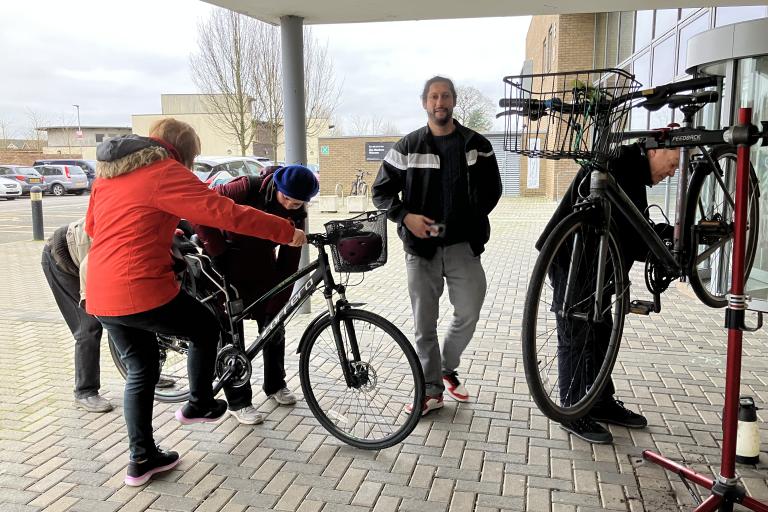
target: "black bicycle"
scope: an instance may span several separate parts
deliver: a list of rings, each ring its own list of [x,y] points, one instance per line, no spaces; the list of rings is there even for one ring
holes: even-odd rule
[[[704,105],[717,101],[718,92],[679,93],[718,85],[716,78],[699,78],[639,91],[633,76],[620,69],[579,72],[505,77],[512,93],[500,103],[509,119],[507,134],[513,126],[522,134],[517,140],[510,137],[507,149],[532,157],[572,158],[592,170],[578,188],[584,192],[572,212],[547,235],[534,267],[526,296],[522,332],[523,360],[530,393],[543,414],[556,421],[572,421],[585,415],[601,394],[616,362],[626,313],[648,314],[661,311],[660,296],[674,279],[689,280],[694,292],[707,306],[724,307],[730,283],[730,252],[733,240],[736,149],[728,144],[728,131],[692,128],[694,116]],[[606,166],[624,140],[637,139],[646,149],[682,148],[673,239],[665,242],[617,184]],[[614,219],[617,214],[625,218],[649,249],[644,272],[646,285],[653,297],[653,301],[631,300],[628,274]],[[685,119],[683,128],[638,132],[624,132],[628,110],[634,106],[655,110],[666,106],[679,109]],[[758,231],[758,181],[752,168],[749,194],[746,278],[755,257]],[[527,119],[528,126],[520,130],[519,119]]]
[[[184,258],[188,266],[184,273],[185,287],[213,312],[220,323],[222,334],[216,359],[214,393],[218,393],[225,384],[238,387],[250,381],[252,360],[259,353],[275,332],[291,319],[293,314],[318,288],[322,288],[327,308],[307,326],[298,345],[300,381],[305,400],[316,419],[335,437],[355,447],[375,450],[393,446],[407,437],[417,424],[425,394],[424,378],[419,360],[406,336],[391,322],[348,301],[346,297],[346,286],[335,282],[326,247],[330,247],[336,271],[342,273],[370,271],[386,263],[386,212],[366,212],[352,219],[325,223],[326,234],[307,234],[308,242],[318,250],[318,258],[283,281],[250,305],[245,306],[223,274],[217,272],[209,257],[201,253],[198,247],[187,243]],[[179,402],[187,400],[189,395],[186,356],[189,342],[182,338],[159,335],[161,382],[170,382],[169,387],[155,387],[155,398],[162,402]],[[300,282],[287,304],[246,349],[243,322],[250,311],[287,289]],[[110,339],[110,351],[120,373],[125,377],[126,371]]]

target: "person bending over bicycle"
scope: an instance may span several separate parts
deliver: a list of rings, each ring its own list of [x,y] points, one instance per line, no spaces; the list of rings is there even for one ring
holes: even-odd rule
[[[608,162],[608,168],[618,184],[636,207],[648,217],[647,187],[651,187],[674,175],[679,163],[679,149],[651,149],[646,151],[640,143],[621,146],[617,156]],[[557,319],[558,347],[558,378],[561,400],[569,402],[561,405],[571,405],[583,397],[595,376],[579,374],[576,369],[583,354],[575,347],[594,346],[599,351],[606,351],[613,323],[608,313],[602,322],[574,322],[561,318]],[[614,398],[615,389],[610,377],[602,394],[588,415],[575,421],[562,423],[562,428],[591,443],[607,444],[612,442],[612,434],[597,421],[633,428],[643,428],[648,424],[645,417],[626,408],[622,402]],[[580,198],[589,194],[589,178],[591,169],[585,166],[577,174],[535,246],[540,251],[548,234],[564,219],[574,211],[574,207]],[[613,215],[619,237],[617,241],[624,256],[623,267],[627,275],[634,260],[644,261],[648,252],[641,239],[622,215]],[[567,251],[563,251],[553,263],[549,277],[553,287],[553,299],[552,312],[562,305],[565,293],[568,270]],[[668,224],[660,223],[653,226],[662,239],[672,239],[672,229]],[[604,354],[595,354],[595,360],[602,361]],[[577,278],[590,279],[595,278],[577,274]],[[610,297],[604,297],[604,303],[610,302]]]
[[[198,225],[195,229],[204,246],[205,252],[213,258],[218,271],[224,273],[238,292],[246,307],[298,269],[301,249],[269,240]],[[270,166],[261,176],[240,177],[214,188],[218,193],[237,202],[292,221],[296,227],[304,229],[306,217],[306,203],[319,192],[319,183],[310,169],[298,164],[285,167]],[[285,332],[282,326],[263,348],[264,376],[263,392],[282,406],[296,403],[295,395],[286,387],[284,366],[285,348]],[[249,383],[239,388],[224,387],[230,414],[243,424],[259,424],[264,418],[252,405],[252,390]],[[260,330],[269,324],[290,298],[290,288],[268,301],[263,307],[254,308],[248,318],[257,321]]]
[[[160,375],[157,333],[188,338],[190,342],[188,352],[189,402],[176,411],[176,418],[183,424],[218,421],[227,411],[226,401],[214,399],[213,384],[216,350],[220,334],[218,322],[210,311],[193,297],[181,290],[174,271],[170,247],[180,218],[297,246],[307,243],[305,233],[286,220],[249,207],[239,205],[211,190],[190,172],[194,158],[200,151],[200,139],[190,125],[168,117],[150,127],[150,137],[131,135],[114,138],[97,147],[97,175],[86,216],[86,232],[94,240],[89,254],[86,309],[96,316],[109,333],[127,371],[123,409],[131,454],[124,482],[130,486],[143,486],[154,474],[174,468],[181,461],[177,452],[161,450],[155,443],[152,426],[154,389]]]

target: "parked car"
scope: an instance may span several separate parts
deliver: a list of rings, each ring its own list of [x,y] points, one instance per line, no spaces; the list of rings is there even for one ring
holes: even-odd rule
[[[0,177],[15,179],[21,186],[23,195],[27,195],[30,193],[30,189],[34,186],[40,187],[42,192],[46,192],[48,189],[48,185],[44,183],[43,177],[32,167],[16,165],[0,165]]]
[[[43,165],[34,167],[43,177],[45,182],[49,187],[49,192],[54,195],[58,196],[62,196],[69,192],[78,195],[82,194],[88,189],[89,181],[87,175],[81,167],[74,165]]]
[[[96,176],[96,160],[72,159],[44,159],[35,161],[32,165],[36,167],[40,165],[72,165],[79,166],[84,171],[88,178],[88,187],[89,191]]]
[[[13,200],[17,197],[20,197],[22,194],[22,189],[21,185],[18,181],[13,179],[5,178],[0,177],[0,197],[4,197],[6,200]]]
[[[219,185],[224,184],[236,178],[227,171],[219,171],[211,177],[204,181],[208,184],[209,188],[213,188]]]
[[[255,157],[198,157],[194,160],[193,171],[201,180],[207,183],[220,171],[226,171],[233,177],[253,175],[257,177],[266,166]]]

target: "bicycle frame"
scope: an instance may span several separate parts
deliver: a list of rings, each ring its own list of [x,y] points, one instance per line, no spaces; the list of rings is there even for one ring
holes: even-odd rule
[[[319,254],[317,259],[285,279],[246,307],[242,309],[242,301],[238,298],[231,300],[227,289],[236,290],[227,284],[223,276],[219,276],[224,283],[219,283],[211,276],[204,272],[207,277],[224,293],[228,318],[230,325],[228,333],[232,338],[233,345],[244,352],[250,361],[261,351],[270,338],[284,323],[322,284],[324,288],[323,292],[330,317],[335,319],[338,308],[347,306],[344,286],[335,283],[329,263],[328,255],[323,246],[317,245]],[[305,276],[309,276],[308,280],[297,290],[292,295],[288,302],[260,333],[246,349],[242,329],[242,322],[251,310],[263,304],[299,281]],[[339,322],[332,322],[332,328],[344,376],[348,386],[354,385],[354,379],[351,373],[341,340],[343,339]],[[354,358],[358,361],[360,357],[354,332],[347,325],[347,332]],[[223,388],[225,379],[221,379],[214,384],[213,392],[217,393]],[[332,299],[334,290],[341,296],[335,304]],[[198,254],[196,258],[205,258]]]

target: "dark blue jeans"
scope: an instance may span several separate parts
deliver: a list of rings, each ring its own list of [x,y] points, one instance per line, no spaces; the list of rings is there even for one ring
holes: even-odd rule
[[[190,398],[189,402],[197,408],[207,410],[214,401],[212,387],[215,359],[219,334],[219,326],[213,314],[196,300],[184,292],[180,292],[172,301],[160,307],[144,312],[122,316],[100,316],[99,319],[109,333],[127,370],[124,398],[124,415],[128,433],[131,460],[141,459],[155,452],[156,446],[153,437],[152,416],[154,389],[159,377],[159,358],[158,345],[155,333],[185,337],[190,340],[187,358]]]

